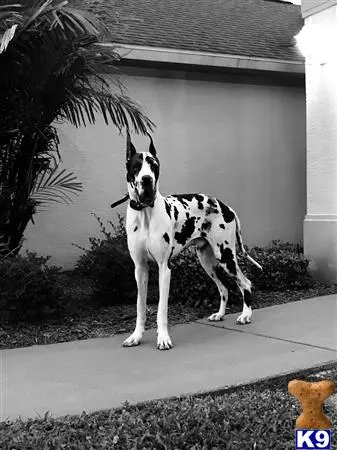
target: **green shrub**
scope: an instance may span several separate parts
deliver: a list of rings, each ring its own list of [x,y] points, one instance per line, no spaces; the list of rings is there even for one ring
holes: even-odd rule
[[[19,255],[14,257],[9,257],[0,261],[0,320],[11,322],[32,322],[52,317],[54,318],[60,316],[64,310],[68,299],[58,281],[58,274],[60,269],[56,267],[48,267],[47,264],[49,257],[40,257],[31,252],[27,252],[24,256]]]

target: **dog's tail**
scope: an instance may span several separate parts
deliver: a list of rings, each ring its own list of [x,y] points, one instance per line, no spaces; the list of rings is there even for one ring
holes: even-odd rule
[[[241,226],[240,221],[237,215],[234,212],[236,224],[236,236],[238,245],[240,250],[245,257],[252,263],[261,270],[262,270],[262,266],[258,263],[249,255],[244,247],[241,230]]]

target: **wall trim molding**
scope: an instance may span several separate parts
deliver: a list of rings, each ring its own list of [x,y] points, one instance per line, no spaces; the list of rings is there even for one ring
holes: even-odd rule
[[[337,222],[337,214],[308,214],[305,216],[305,220],[306,222],[311,221],[322,221]]]
[[[206,66],[211,67],[256,70],[270,72],[297,73],[301,74],[305,73],[305,61],[298,61],[264,58],[206,52],[190,51],[157,47],[151,47],[114,43],[104,43],[99,45],[114,47],[115,51],[126,61],[140,61],[177,64],[196,66]]]

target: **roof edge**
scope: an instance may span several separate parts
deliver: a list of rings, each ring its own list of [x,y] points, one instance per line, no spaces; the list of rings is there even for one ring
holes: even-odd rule
[[[335,0],[314,0],[316,1],[311,0],[307,0],[302,2],[301,8],[302,12],[302,16],[305,20],[306,19],[311,16],[315,15],[321,12],[325,11],[325,10],[337,5],[337,1]]]
[[[114,47],[123,60],[156,62],[215,67],[270,71],[268,72],[305,73],[305,65],[304,61],[285,60],[237,55],[217,53],[192,51],[159,47],[141,46],[127,44],[113,43],[98,44],[101,45]]]

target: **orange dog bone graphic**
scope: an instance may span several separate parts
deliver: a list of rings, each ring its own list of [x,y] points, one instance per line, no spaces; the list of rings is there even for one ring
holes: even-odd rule
[[[302,412],[296,421],[296,427],[304,429],[327,429],[331,428],[331,424],[329,420],[323,412],[323,402],[336,390],[336,385],[334,381],[330,380],[326,380],[315,382],[308,382],[300,380],[293,380],[288,383],[288,392],[298,399],[301,404]]]

